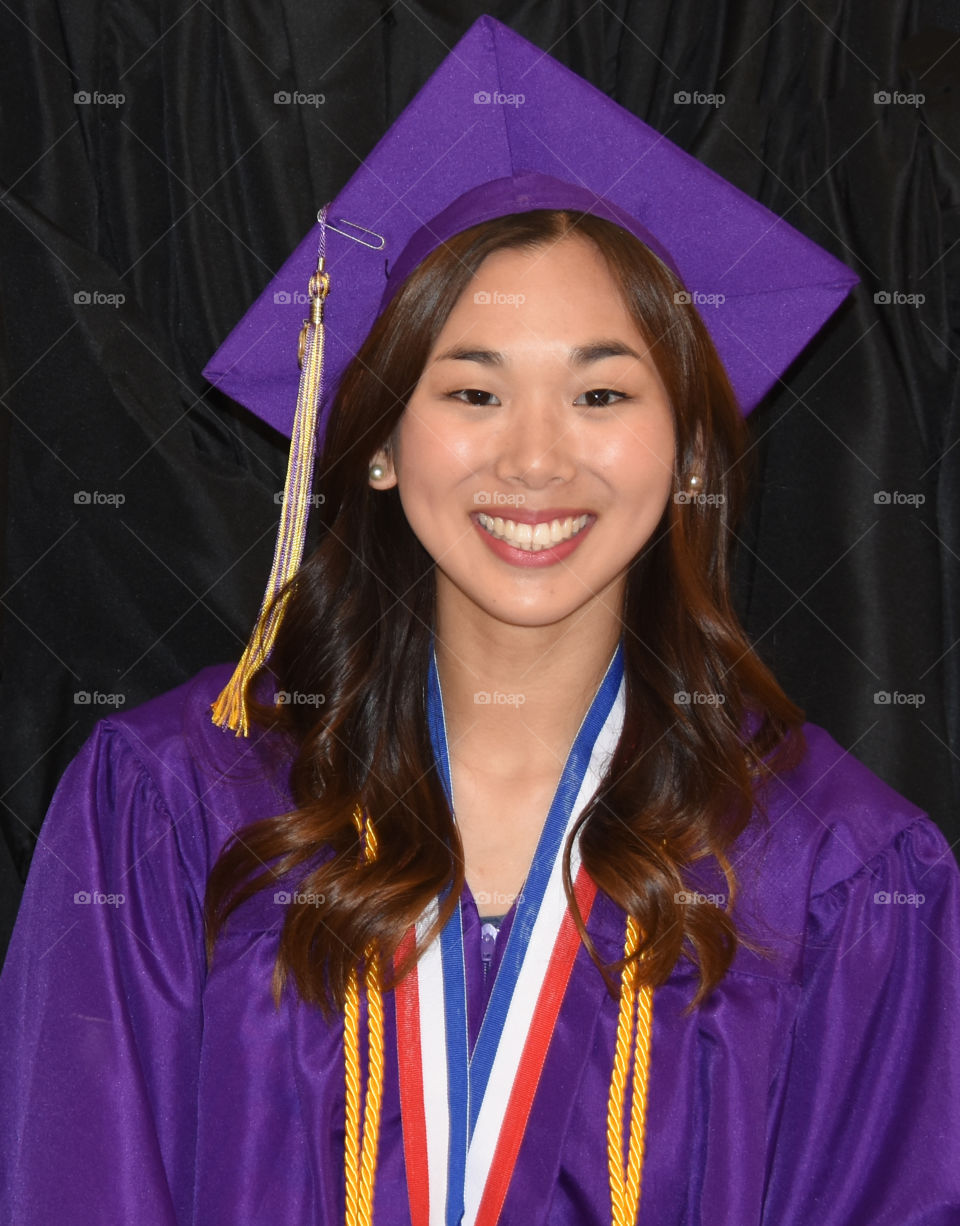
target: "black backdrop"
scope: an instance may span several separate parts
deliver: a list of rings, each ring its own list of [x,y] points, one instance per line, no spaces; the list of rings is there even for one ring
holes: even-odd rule
[[[960,407],[957,372],[960,349],[960,125],[953,81],[960,79],[960,4],[885,0],[762,0],[740,5],[689,0],[448,3],[292,0],[4,0],[0,6],[0,383],[2,398],[0,484],[7,522],[0,575],[0,823],[0,949],[5,945],[40,821],[62,769],[111,702],[131,706],[241,651],[269,568],[285,454],[278,438],[204,384],[200,368],[305,230],[473,19],[486,10],[567,64],[854,267],[863,284],[753,416],[755,493],[738,546],[738,600],[748,629],[792,696],[845,746],[934,817],[952,841],[960,837],[957,721],[960,710]],[[275,104],[281,90],[324,94],[322,106]],[[722,104],[677,102],[679,92],[724,95]]]

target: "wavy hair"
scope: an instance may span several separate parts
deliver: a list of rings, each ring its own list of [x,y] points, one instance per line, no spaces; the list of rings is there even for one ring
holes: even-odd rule
[[[342,1009],[349,973],[376,947],[390,988],[409,967],[417,952],[392,966],[401,940],[433,898],[444,897],[431,933],[435,935],[458,904],[464,881],[463,848],[432,758],[425,697],[435,598],[434,564],[407,523],[396,488],[374,492],[367,479],[370,460],[390,439],[450,311],[486,256],[506,248],[538,249],[575,234],[597,246],[654,356],[674,413],[676,438],[674,492],[682,495],[684,474],[697,472],[709,497],[668,500],[659,526],[629,569],[623,611],[626,710],[620,741],[600,788],[564,849],[565,891],[582,939],[613,993],[621,963],[604,963],[586,930],[571,887],[570,842],[578,834],[583,865],[601,890],[641,925],[642,980],[662,984],[682,955],[698,967],[697,1006],[724,976],[742,939],[733,917],[737,879],[727,854],[760,802],[763,782],[802,756],[802,716],[749,644],[730,601],[730,535],[743,499],[746,426],[707,330],[673,273],[638,239],[604,219],[562,210],[541,210],[488,221],[457,235],[431,253],[405,280],[341,379],[318,462],[318,489],[322,490],[318,544],[280,598],[287,604],[267,668],[278,689],[324,695],[323,706],[264,704],[247,688],[253,719],[290,738],[292,811],[244,826],[224,847],[208,879],[205,904],[207,959],[231,913],[254,894],[293,874],[302,893],[323,896],[323,906],[290,903],[282,926],[272,985],[277,1006],[290,975],[301,997],[328,1011]],[[725,907],[684,897],[697,861],[705,861],[726,877],[728,901]],[[366,864],[353,814],[358,804],[374,824],[379,855]],[[681,691],[719,696],[712,703],[677,703]]]

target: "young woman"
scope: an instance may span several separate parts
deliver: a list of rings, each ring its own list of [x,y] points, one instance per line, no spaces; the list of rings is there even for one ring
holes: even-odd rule
[[[744,481],[745,429],[727,373],[669,258],[603,206],[572,207],[532,207],[529,193],[450,233],[401,273],[337,387],[318,465],[319,543],[268,607],[269,655],[238,680],[223,666],[97,729],[64,778],[46,822],[0,987],[4,1116],[0,1192],[9,1222],[266,1223],[476,1223],[947,1224],[960,1214],[960,1065],[949,1030],[960,1003],[958,870],[937,827],[803,719],[749,646],[729,602],[728,550]],[[306,384],[319,369],[320,306],[306,335]],[[239,738],[220,725],[237,697],[250,724]]]

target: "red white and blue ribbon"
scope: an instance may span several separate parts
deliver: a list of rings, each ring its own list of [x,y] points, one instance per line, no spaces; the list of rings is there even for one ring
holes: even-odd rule
[[[405,1154],[413,1226],[495,1226],[508,1188],[539,1077],[580,941],[568,909],[562,881],[562,856],[568,834],[596,792],[618,743],[624,715],[623,647],[619,644],[570,750],[525,881],[473,1053],[469,1049],[467,994],[461,911],[459,907],[397,991],[398,1041]],[[451,808],[455,815],[442,697],[434,655],[428,679],[428,716],[434,753]],[[581,868],[577,845],[573,846],[570,864],[581,913],[588,917],[597,888]],[[436,901],[416,927],[420,940],[436,912]],[[398,955],[408,952],[412,932]]]

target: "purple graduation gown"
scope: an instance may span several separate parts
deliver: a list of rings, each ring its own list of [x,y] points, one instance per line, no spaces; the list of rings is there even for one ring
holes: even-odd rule
[[[4,1223],[83,1226],[316,1226],[344,1221],[342,1027],[288,996],[276,1012],[269,990],[282,909],[267,891],[236,912],[206,974],[201,917],[206,873],[232,830],[288,808],[283,765],[262,732],[245,741],[212,726],[208,706],[231,672],[221,665],[139,708],[101,722],[63,777],[42,830],[0,985],[0,1199]],[[960,1221],[960,897],[957,864],[935,825],[846,753],[821,729],[808,725],[806,761],[776,785],[768,800],[769,826],[754,821],[733,856],[742,888],[742,918],[775,957],[739,950],[734,966],[703,1008],[685,1017],[696,979],[686,962],[656,991],[640,1226],[953,1226]],[[525,1226],[586,1226],[610,1223],[605,1118],[617,1009],[584,949],[580,949],[500,1221]],[[386,1071],[375,1207],[377,1226],[408,1224],[392,995],[386,994]],[[469,897],[463,899],[471,1021],[476,1029],[493,968],[484,980],[477,910]],[[623,946],[624,916],[600,894],[589,925],[601,953],[615,959]]]

